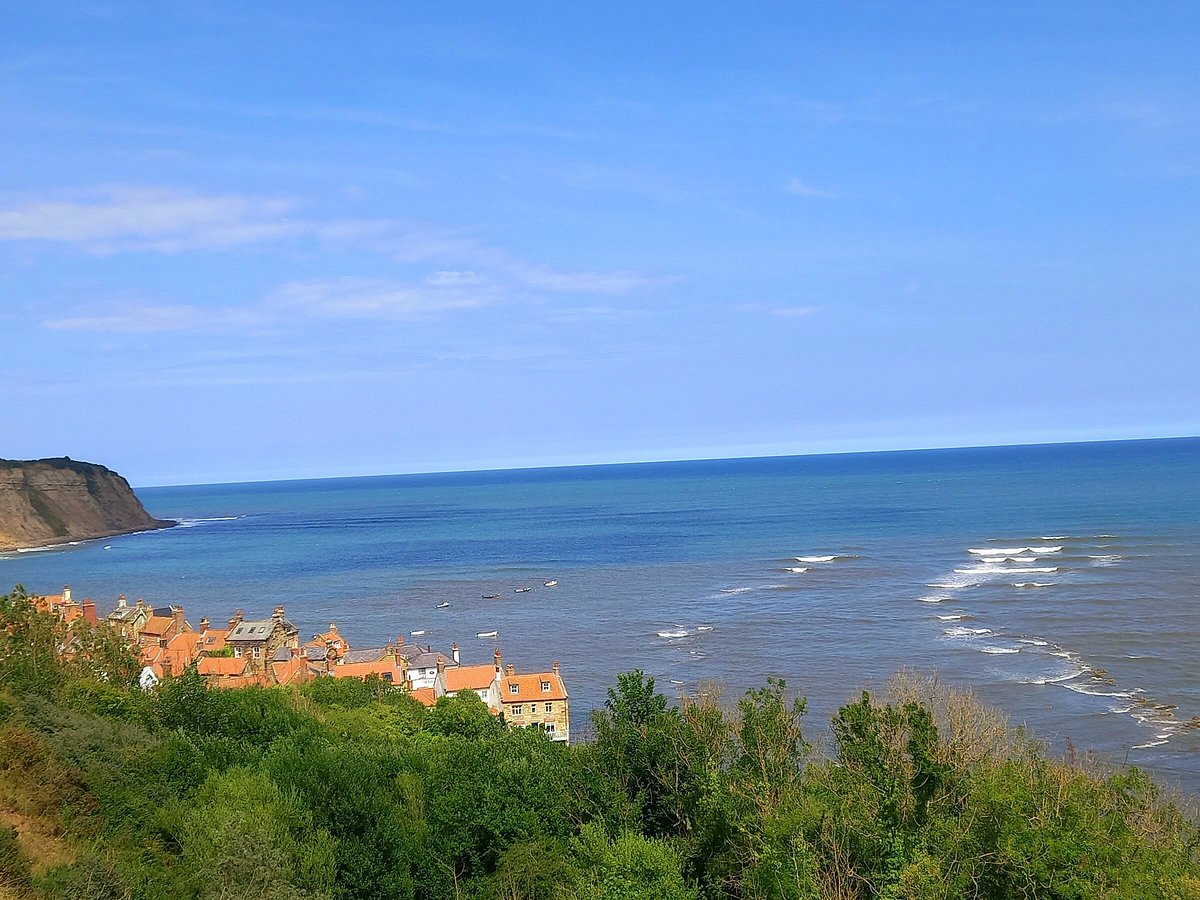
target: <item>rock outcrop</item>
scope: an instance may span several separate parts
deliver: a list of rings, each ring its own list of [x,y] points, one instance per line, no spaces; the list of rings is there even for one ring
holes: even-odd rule
[[[67,457],[27,461],[0,460],[0,550],[50,545],[168,527],[176,523],[156,519],[148,514],[123,477],[101,465],[75,461]]]

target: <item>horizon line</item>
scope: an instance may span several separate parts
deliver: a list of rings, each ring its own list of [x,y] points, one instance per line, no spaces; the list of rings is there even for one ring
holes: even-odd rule
[[[137,485],[137,490],[182,487],[229,486],[314,481],[326,481],[365,478],[410,477],[429,475],[442,475],[540,471],[680,463],[691,463],[782,459],[945,451],[950,450],[982,450],[1027,447],[1078,446],[1095,444],[1138,443],[1200,439],[1199,434],[1148,437],[1055,441],[1047,441],[929,446],[914,446],[893,448],[735,456],[708,456],[673,458],[633,459],[609,462],[514,466],[500,466],[465,469],[435,469],[394,472],[378,472],[363,474],[343,474],[246,480]]]

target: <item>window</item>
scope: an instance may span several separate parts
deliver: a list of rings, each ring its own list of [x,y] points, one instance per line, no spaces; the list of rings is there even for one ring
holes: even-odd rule
[[[391,672],[382,672],[382,680],[388,683],[392,683],[393,679],[393,676]]]
[[[234,655],[237,659],[242,657],[242,649],[239,645],[239,647],[235,647],[234,651]]]
[[[254,646],[252,649],[252,654],[253,658],[258,659],[261,653],[261,646]]]
[[[523,711],[523,705],[517,704],[512,706],[512,714],[517,716],[522,715]]]
[[[553,704],[549,702],[545,704],[545,713],[549,713],[553,712]]]
[[[519,686],[515,683],[510,683],[510,694],[519,694]]]
[[[547,734],[551,734],[552,735],[556,733],[556,724],[552,722],[548,723],[545,723],[544,728]]]
[[[550,681],[541,681],[541,690],[544,692],[549,692],[551,688]]]

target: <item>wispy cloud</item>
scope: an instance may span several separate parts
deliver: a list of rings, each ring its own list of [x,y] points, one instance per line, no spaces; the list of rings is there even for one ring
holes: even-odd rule
[[[176,252],[181,250],[218,248],[281,239],[311,230],[311,226],[288,216],[295,205],[293,201],[232,195],[209,196],[143,187],[109,187],[90,192],[90,196],[80,200],[48,200],[0,210],[0,240],[73,243],[93,251],[146,250]]]
[[[785,180],[783,190],[790,194],[807,198],[817,198],[832,199],[838,196],[835,191],[817,187],[794,176]]]
[[[584,271],[580,272],[558,271],[544,267],[535,267],[513,264],[508,268],[520,282],[529,287],[556,293],[623,294],[638,288],[664,283],[667,279],[657,279],[630,272],[598,272]]]
[[[613,297],[675,280],[635,272],[563,269],[518,259],[469,232],[425,229],[393,219],[329,219],[297,215],[297,201],[236,195],[208,195],[141,187],[99,188],[71,199],[46,199],[0,210],[0,241],[66,243],[84,251],[106,255],[119,252],[172,253],[256,245],[256,249],[293,249],[300,240],[316,254],[348,248],[375,256],[370,277],[350,273],[287,282],[272,292],[249,294],[238,304],[218,306],[172,302],[101,301],[41,321],[45,328],[132,333],[222,329],[227,327],[282,326],[307,320],[360,319],[397,320],[431,316],[503,303],[544,302],[559,297],[586,295]]]
[[[745,303],[732,307],[735,311],[739,312],[769,315],[784,318],[802,318],[810,316],[819,311],[819,307],[807,305],[781,305],[766,303]]]
[[[328,319],[401,319],[481,307],[503,298],[504,291],[471,273],[439,272],[419,283],[401,283],[387,280],[353,277],[289,283],[277,291],[267,302],[267,308],[272,311]]]
[[[248,324],[258,318],[254,311],[223,307],[216,309],[206,309],[189,304],[163,305],[144,304],[134,305],[123,304],[109,310],[97,310],[87,313],[42,321],[43,327],[53,330],[63,330],[128,333],[148,333],[193,330],[199,328]]]

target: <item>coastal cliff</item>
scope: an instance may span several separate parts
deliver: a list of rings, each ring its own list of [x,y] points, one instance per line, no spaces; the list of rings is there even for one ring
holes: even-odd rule
[[[175,523],[156,519],[148,514],[123,477],[101,465],[75,461],[67,457],[26,461],[0,460],[0,550],[50,545],[168,527]]]

